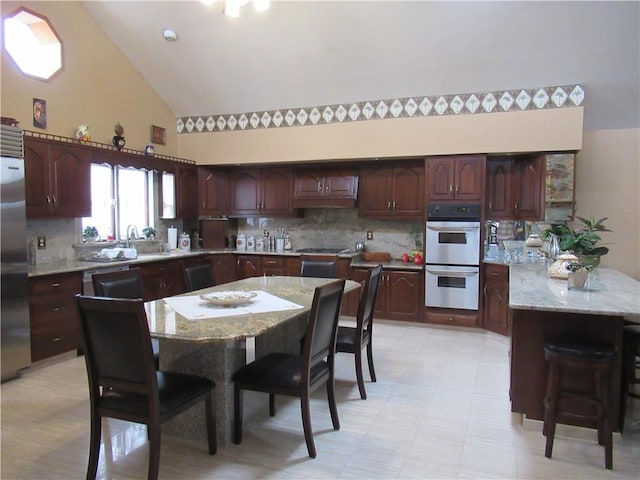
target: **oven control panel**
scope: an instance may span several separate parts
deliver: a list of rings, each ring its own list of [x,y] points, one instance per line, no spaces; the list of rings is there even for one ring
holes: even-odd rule
[[[450,221],[480,221],[480,204],[429,204],[427,210],[427,220]]]

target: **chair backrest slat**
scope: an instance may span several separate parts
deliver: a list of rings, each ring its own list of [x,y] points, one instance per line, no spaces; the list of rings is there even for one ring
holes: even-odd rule
[[[370,271],[370,274],[366,280],[361,295],[358,307],[357,318],[357,330],[362,334],[363,330],[370,330],[372,326],[372,322],[375,308],[379,283],[382,271],[382,265],[380,264]]]

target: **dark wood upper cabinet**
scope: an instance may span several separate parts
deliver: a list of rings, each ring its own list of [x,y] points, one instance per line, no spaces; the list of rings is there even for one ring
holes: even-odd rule
[[[463,155],[459,156],[450,156],[428,157],[426,161],[426,198],[431,201],[447,201],[452,200],[473,202],[482,200],[484,181],[485,162],[486,158],[484,155]]]
[[[198,180],[197,175],[197,168],[192,165],[179,165],[176,170],[176,218],[198,218],[198,206],[197,202],[198,198],[197,191]]]
[[[503,157],[491,158],[487,161],[487,172],[486,211],[487,218],[498,220],[541,220],[543,215],[544,163],[540,155],[529,156]]]
[[[38,139],[25,136],[24,148],[25,154],[25,195],[27,216],[31,218],[71,218],[91,216],[90,168],[91,158],[90,150],[83,146]]]
[[[202,216],[219,216],[227,213],[227,200],[228,194],[226,173],[209,167],[198,167],[198,214]]]
[[[325,171],[311,170],[301,170],[296,172],[294,181],[293,208],[318,207],[355,207],[358,193],[358,171],[353,169],[339,170],[330,169]]]
[[[360,169],[360,188],[358,200],[360,217],[369,217],[384,218],[395,217],[411,219],[422,219],[424,214],[424,169],[423,162],[412,162],[403,165],[383,166],[365,166]]]
[[[293,193],[293,173],[291,168],[258,168],[254,169],[245,169],[231,172],[229,178],[229,196],[230,202],[229,211],[230,215],[262,215],[276,217],[293,216],[294,212],[292,201]]]

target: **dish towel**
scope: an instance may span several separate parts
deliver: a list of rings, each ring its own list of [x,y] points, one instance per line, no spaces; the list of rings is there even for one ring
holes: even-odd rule
[[[189,296],[168,297],[164,299],[165,303],[179,314],[189,320],[197,320],[207,318],[214,318],[271,312],[278,311],[300,309],[305,307],[265,292],[261,291],[255,291],[256,295],[250,303],[236,307],[221,307],[212,305],[195,295]]]

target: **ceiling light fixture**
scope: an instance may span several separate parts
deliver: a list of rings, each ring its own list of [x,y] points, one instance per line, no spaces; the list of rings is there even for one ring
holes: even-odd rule
[[[241,7],[249,3],[250,0],[223,0],[222,10],[225,15],[235,18],[238,18],[240,15],[240,11]],[[255,11],[260,12],[267,10],[270,6],[270,0],[251,0],[252,5],[253,4]],[[212,5],[216,0],[201,0],[201,2],[208,6]]]

